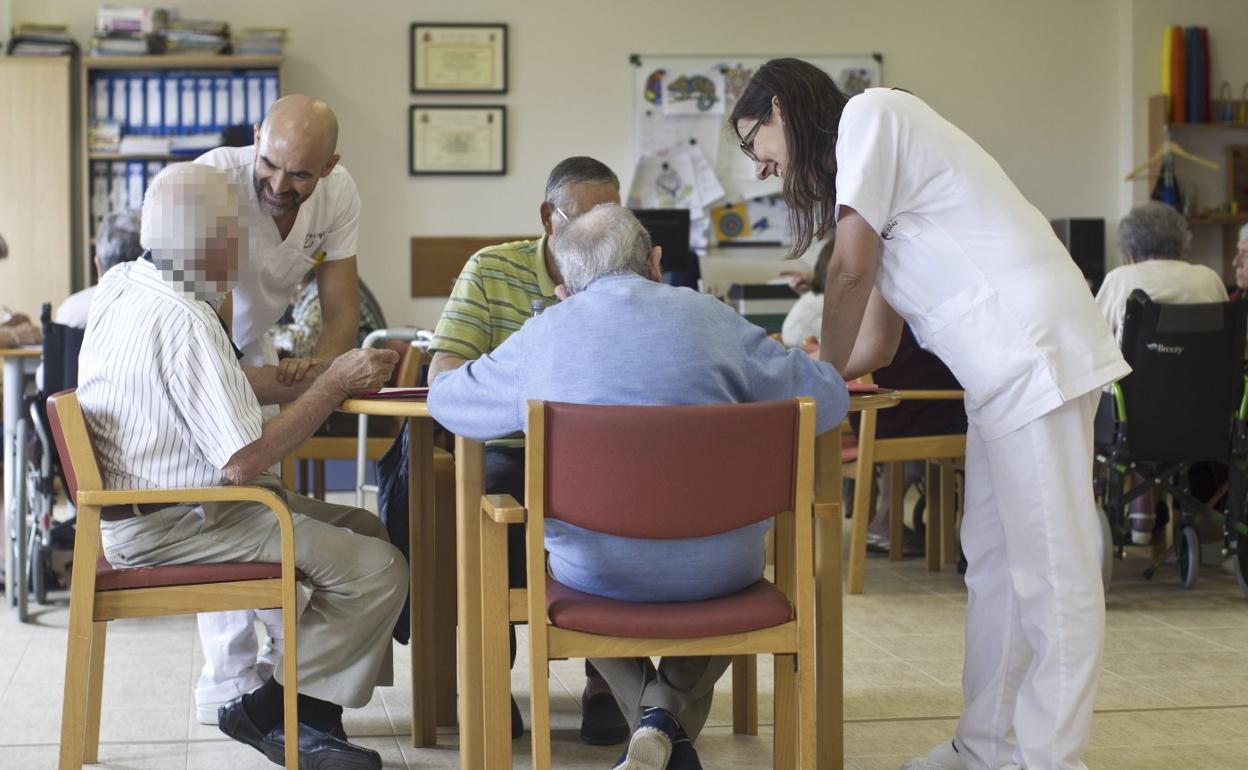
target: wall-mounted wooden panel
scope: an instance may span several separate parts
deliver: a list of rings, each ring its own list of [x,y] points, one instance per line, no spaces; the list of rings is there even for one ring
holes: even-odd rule
[[[410,246],[411,262],[411,297],[448,297],[456,279],[469,258],[477,251],[488,246],[538,237],[533,235],[514,236],[462,236],[412,237]]]

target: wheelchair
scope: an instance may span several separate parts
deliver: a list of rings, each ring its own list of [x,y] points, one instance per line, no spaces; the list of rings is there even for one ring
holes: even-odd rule
[[[6,542],[9,548],[14,582],[13,600],[20,622],[26,622],[29,617],[29,603],[47,604],[47,592],[55,578],[51,568],[53,552],[60,551],[72,553],[74,538],[74,519],[58,522],[52,517],[58,489],[66,489],[65,478],[47,421],[46,402],[50,395],[77,385],[78,356],[85,331],[51,322],[51,304],[44,303],[41,314],[43,341],[42,365],[35,392],[26,394],[24,415],[16,427],[17,447],[15,486],[16,511],[10,519]]]
[[[1126,516],[1131,502],[1156,490],[1169,498],[1176,513],[1174,551],[1183,587],[1190,589],[1196,584],[1202,563],[1201,525],[1212,525],[1220,534],[1222,556],[1233,555],[1240,587],[1248,595],[1248,524],[1245,520],[1245,480],[1248,473],[1248,391],[1245,387],[1244,364],[1245,327],[1248,302],[1173,305],[1153,303],[1145,292],[1137,290],[1128,298],[1123,322],[1122,351],[1133,372],[1112,387],[1112,398],[1104,398],[1097,419],[1095,447],[1095,492],[1102,511],[1105,583],[1108,588],[1114,558],[1122,558],[1131,534]],[[1190,475],[1193,465],[1203,462],[1225,463],[1228,473],[1225,511],[1215,507],[1219,494],[1206,501],[1193,494]],[[1166,555],[1145,570],[1145,577],[1151,579]]]

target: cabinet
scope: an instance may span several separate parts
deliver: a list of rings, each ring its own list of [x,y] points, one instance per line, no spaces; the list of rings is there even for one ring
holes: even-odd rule
[[[0,303],[28,315],[37,322],[40,305],[46,301],[58,304],[71,292],[78,237],[73,190],[75,110],[73,61],[68,57],[0,57],[0,233],[8,241],[9,257],[0,261]]]
[[[76,264],[85,286],[96,282],[93,258],[95,225],[105,211],[121,207],[138,208],[147,183],[165,164],[193,159],[212,146],[186,151],[95,152],[89,144],[91,118],[106,112],[106,117],[119,119],[121,136],[140,136],[172,140],[221,131],[259,121],[271,100],[283,93],[282,56],[182,55],[163,56],[149,55],[129,57],[83,57],[78,82],[79,100],[78,155],[76,206],[78,227],[84,233]],[[166,99],[178,101],[175,109],[166,111]],[[184,97],[192,109],[181,110]],[[266,80],[275,74],[276,88]]]
[[[1202,214],[1201,209],[1216,208],[1228,201],[1231,147],[1248,144],[1248,122],[1218,122],[1170,123],[1167,119],[1167,96],[1157,95],[1149,99],[1148,147],[1150,156],[1160,147],[1167,129],[1172,139],[1189,151],[1216,163],[1222,168],[1215,172],[1178,161],[1176,173],[1185,197],[1195,193],[1195,208],[1189,211],[1188,222],[1193,234],[1191,259],[1210,265],[1220,272],[1228,284],[1234,284],[1234,271],[1231,263],[1236,253],[1239,229],[1248,223],[1248,212],[1241,210],[1236,214]],[[1213,100],[1211,113],[1216,116],[1222,113],[1223,101]],[[1154,168],[1149,183],[1149,193],[1155,187],[1158,168]],[[1243,101],[1232,100],[1232,114],[1237,115]]]

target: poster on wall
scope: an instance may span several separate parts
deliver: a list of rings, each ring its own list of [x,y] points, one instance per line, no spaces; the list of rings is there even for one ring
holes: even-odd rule
[[[664,205],[690,208],[695,242],[741,245],[788,244],[787,210],[779,196],[783,183],[778,179],[757,180],[754,164],[737,148],[738,138],[725,121],[755,73],[771,56],[634,55],[629,59],[633,67],[634,160],[635,168],[629,199],[647,203],[648,207]],[[882,85],[882,55],[798,55],[825,71],[848,96]],[[664,163],[670,176],[691,174],[699,183],[690,186],[688,196],[668,195],[660,184]],[[688,170],[683,159],[688,157],[693,168]],[[730,225],[728,231],[720,226],[720,221]],[[733,212],[727,204],[739,204]]]

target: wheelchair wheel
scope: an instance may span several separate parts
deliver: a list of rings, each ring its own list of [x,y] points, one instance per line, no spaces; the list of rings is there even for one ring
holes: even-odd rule
[[[1097,513],[1099,522],[1101,565],[1104,592],[1108,592],[1112,577],[1116,550],[1113,538],[1112,530],[1108,515],[1102,506],[1098,504]]]
[[[1201,556],[1201,548],[1199,535],[1195,527],[1186,524],[1181,530],[1176,543],[1177,557],[1183,587],[1190,590],[1194,587],[1199,576]]]
[[[13,583],[13,595],[17,611],[19,622],[25,623],[28,619],[28,555],[27,551],[28,543],[27,527],[28,519],[25,465],[26,459],[27,424],[24,419],[18,423],[16,431],[18,446],[16,470],[13,475],[15,486],[13,498],[15,505],[9,512],[11,533],[9,540],[12,548],[7,579]]]
[[[47,550],[43,547],[41,539],[37,535],[32,540],[29,555],[31,590],[35,602],[41,605],[47,604],[47,573],[48,567]]]

